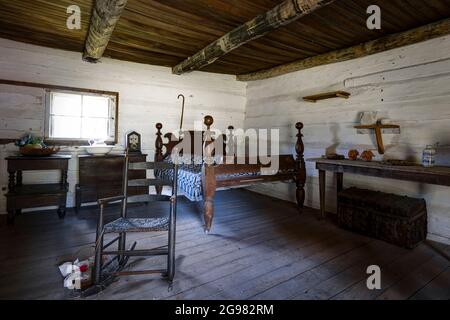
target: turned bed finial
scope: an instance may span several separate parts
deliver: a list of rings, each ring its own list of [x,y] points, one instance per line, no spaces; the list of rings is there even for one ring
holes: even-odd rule
[[[207,165],[208,165],[212,164],[213,160],[214,144],[212,140],[212,134],[210,128],[214,121],[213,117],[209,115],[208,115],[204,117],[204,124],[205,124],[207,128],[204,134],[203,149],[204,160]]]
[[[157,131],[156,135],[157,137],[155,141],[155,154],[154,161],[157,162],[162,162],[164,157],[162,152],[164,144],[163,143],[161,130],[163,126],[161,123],[157,123],[156,126]],[[163,188],[162,186],[155,186],[156,193],[161,196]]]
[[[156,135],[157,137],[155,141],[155,162],[159,162],[163,160],[163,155],[162,151],[163,147],[162,133],[161,130],[163,126],[161,123],[157,123],[156,126],[157,131]]]
[[[214,120],[212,116],[208,115],[204,117],[204,123],[207,127],[208,132],[209,131],[211,126],[214,122]]]
[[[296,153],[296,160],[299,161],[303,161],[304,155],[304,144],[302,138],[303,137],[302,130],[304,126],[303,123],[299,122],[297,122],[295,126],[298,131],[297,136],[296,134],[297,139],[295,147]]]
[[[234,129],[234,126],[230,125],[228,127],[229,134],[227,139],[226,140],[226,148],[224,148],[225,155],[228,156],[234,157],[236,152],[235,147],[235,137],[233,133]]]

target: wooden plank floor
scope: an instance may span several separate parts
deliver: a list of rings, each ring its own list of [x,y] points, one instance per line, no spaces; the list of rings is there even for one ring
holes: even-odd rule
[[[242,190],[218,192],[216,199],[216,213],[212,233],[208,235],[203,234],[200,204],[180,200],[177,228],[177,272],[172,291],[168,291],[168,284],[158,276],[147,276],[121,277],[103,292],[89,299],[450,299],[450,263],[426,245],[421,245],[413,250],[402,249],[382,242],[339,229],[329,222],[316,220],[313,209],[306,209],[300,216],[294,204]],[[81,251],[89,250],[94,241],[97,209],[85,209],[77,215],[69,211],[65,220],[59,220],[54,212],[44,212],[19,216],[14,227],[2,225],[0,229],[0,299],[66,299],[73,298],[69,290],[64,290],[57,266],[60,261]],[[373,264],[380,265],[382,273],[382,290],[368,290],[366,286],[366,267]],[[132,235],[129,240],[138,240],[138,248],[162,245],[166,240],[166,235],[162,233]],[[133,260],[132,268],[141,269],[164,265],[165,258],[141,259]],[[159,204],[132,208],[132,216],[140,216],[147,210],[160,211]],[[110,208],[107,217],[111,220],[118,209]],[[447,253],[450,249],[442,247]]]

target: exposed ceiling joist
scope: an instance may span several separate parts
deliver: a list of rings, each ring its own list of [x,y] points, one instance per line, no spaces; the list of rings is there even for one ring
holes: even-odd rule
[[[237,78],[240,81],[250,81],[266,79],[297,71],[328,64],[350,60],[374,54],[404,46],[432,39],[438,37],[450,34],[450,17],[443,20],[403,32],[390,35],[371,41],[344,49],[334,51],[286,64],[274,67],[269,69],[247,74],[238,75]]]
[[[189,71],[196,70],[211,64],[219,58],[246,43],[261,37],[271,31],[288,24],[334,1],[335,0],[287,0],[263,14],[241,25],[204,48],[174,67],[171,71],[175,74],[181,74]]]
[[[127,0],[96,0],[94,9],[91,18],[88,35],[86,40],[84,53],[83,55],[83,59],[90,62],[97,62],[102,57],[107,45],[117,23],[127,3]]]

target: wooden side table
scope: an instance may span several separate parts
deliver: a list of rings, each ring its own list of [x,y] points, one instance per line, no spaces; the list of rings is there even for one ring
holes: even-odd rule
[[[71,156],[61,155],[52,155],[54,156],[42,157],[12,156],[5,158],[8,163],[7,168],[9,175],[8,193],[6,194],[7,200],[8,221],[9,225],[13,223],[17,214],[20,214],[22,209],[50,206],[58,206],[58,214],[60,218],[64,218],[66,209],[66,200],[68,189],[67,175],[68,167],[68,162]],[[43,184],[23,185],[22,180],[22,175],[23,171],[34,171],[37,170],[61,170],[61,179],[59,183]]]
[[[407,166],[401,166],[387,165],[377,161],[368,162],[359,160],[354,161],[348,160],[334,160],[319,158],[306,160],[316,163],[316,168],[319,172],[320,206],[321,216],[325,218],[325,207],[326,201],[325,197],[326,183],[326,171],[333,172],[336,176],[337,183],[335,197],[343,188],[343,177],[344,173],[393,179],[445,186],[450,186],[450,167],[437,166],[433,167],[423,167],[419,165]]]

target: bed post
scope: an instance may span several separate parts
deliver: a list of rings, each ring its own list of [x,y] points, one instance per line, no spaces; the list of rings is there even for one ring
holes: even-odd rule
[[[303,127],[303,123],[297,121],[296,125],[296,129],[298,130],[297,136],[296,134],[297,139],[295,147],[296,153],[296,171],[295,175],[296,191],[296,198],[299,210],[303,209],[305,198],[305,192],[304,188],[306,177],[306,171],[304,157],[304,144],[302,139],[303,135],[301,131],[302,131]]]
[[[155,141],[155,151],[154,162],[159,162],[163,161],[163,155],[162,151],[163,147],[163,143],[161,130],[163,126],[161,123],[157,123],[156,126],[157,131],[156,135],[157,137]],[[162,193],[162,186],[155,186],[156,192],[159,195],[163,194]]]
[[[230,126],[228,126],[229,135],[227,141],[227,146],[226,144],[227,149],[224,151],[225,155],[227,158],[224,157],[224,161],[225,160],[230,157],[233,162],[236,155],[236,146],[234,132],[234,128],[231,124]]]
[[[204,123],[208,129],[205,132],[204,142],[203,147],[204,161],[202,169],[202,182],[204,202],[204,211],[205,233],[209,233],[211,227],[214,214],[214,197],[216,190],[216,180],[213,163],[213,155],[212,153],[214,144],[212,140],[210,128],[214,121],[212,116],[204,116]]]

